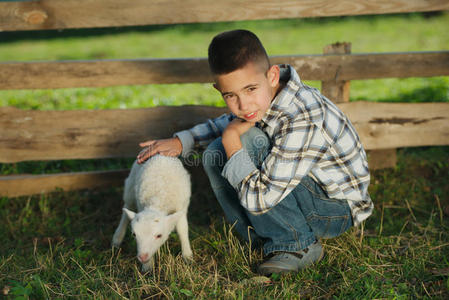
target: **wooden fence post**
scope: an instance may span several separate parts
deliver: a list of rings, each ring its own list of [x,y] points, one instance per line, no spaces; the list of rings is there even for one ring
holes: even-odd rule
[[[339,70],[338,69],[333,80],[322,81],[322,85],[321,90],[324,95],[336,103],[349,102],[350,82],[351,81],[339,80],[338,77]],[[397,162],[396,149],[383,149],[381,150],[375,150],[367,151],[370,169],[372,170],[393,167],[395,166]],[[328,45],[324,47],[323,52],[325,54],[351,54],[351,43],[344,42],[342,43],[337,42],[337,43]]]
[[[339,81],[338,76],[339,70],[337,69],[335,76],[333,80],[323,81],[322,82],[321,90],[324,95],[331,100],[336,103],[349,102],[350,81],[340,80]],[[324,47],[323,54],[351,54],[351,43],[347,43],[345,42],[341,43],[337,42],[338,43],[328,45]]]

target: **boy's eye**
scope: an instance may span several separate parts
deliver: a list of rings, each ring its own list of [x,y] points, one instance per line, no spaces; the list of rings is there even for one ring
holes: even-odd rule
[[[236,99],[235,95],[225,95],[224,98],[225,101],[231,101],[235,99]]]

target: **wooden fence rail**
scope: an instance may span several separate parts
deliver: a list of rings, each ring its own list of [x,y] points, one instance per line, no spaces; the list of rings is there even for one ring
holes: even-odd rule
[[[115,170],[113,171],[101,171],[79,172],[38,175],[22,175],[0,176],[0,196],[14,197],[52,192],[57,189],[61,189],[65,191],[106,187],[122,186],[126,177],[129,173],[129,170]]]
[[[195,59],[147,59],[113,60],[69,61],[37,62],[6,62],[0,63],[0,89],[27,89],[50,88],[85,87],[99,87],[119,85],[175,83],[203,83],[212,81],[205,57]],[[330,55],[277,56],[271,57],[272,63],[287,63],[296,68],[302,79],[323,81],[336,79],[341,80],[370,79],[394,77],[398,78],[409,77],[445,76],[449,75],[449,51],[440,51],[438,52],[424,52]]]
[[[46,111],[24,110],[9,107],[0,109],[0,162],[6,163],[37,160],[84,159],[122,157],[134,157],[139,150],[138,143],[145,140],[171,137],[174,132],[189,128],[198,123],[226,112],[226,108],[203,106],[177,106],[173,107],[159,107],[144,109],[106,110]],[[416,146],[449,144],[449,105],[445,103],[388,103],[353,102],[337,104],[347,115],[356,128],[366,149],[371,150]]]
[[[151,1],[143,0],[124,1],[120,0],[43,0],[39,1],[12,2],[0,3],[0,31],[31,30],[74,28],[83,28],[163,24],[211,22],[268,19],[339,16],[437,11],[449,9],[449,4],[447,0],[299,0],[295,1],[287,0],[227,0],[223,1],[209,0],[155,0]]]

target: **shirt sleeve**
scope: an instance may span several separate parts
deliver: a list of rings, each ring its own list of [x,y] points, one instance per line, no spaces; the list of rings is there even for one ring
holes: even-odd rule
[[[210,143],[221,135],[227,126],[235,117],[233,114],[225,114],[213,119],[208,119],[206,122],[199,124],[188,130],[181,131],[173,134],[180,139],[183,149],[181,155],[182,157],[186,157],[194,148],[195,146],[206,147]]]
[[[222,176],[226,178],[233,187],[237,188],[244,178],[251,174],[253,171],[257,169],[250,157],[247,151],[243,148],[232,155],[228,161],[225,165],[222,172]]]
[[[318,127],[312,123],[304,120],[299,120],[292,122],[287,122],[288,124],[281,129],[275,138],[271,152],[267,156],[260,169],[254,169],[240,182],[236,184],[235,181],[230,181],[238,191],[241,204],[244,207],[251,213],[256,215],[265,213],[280,202],[286,196],[298,185],[303,177],[307,175],[315,163],[319,161],[326,151],[328,143],[324,139]],[[228,163],[233,165],[227,166],[228,169],[239,169],[238,160],[234,161],[230,160]],[[231,175],[233,172],[228,170]]]

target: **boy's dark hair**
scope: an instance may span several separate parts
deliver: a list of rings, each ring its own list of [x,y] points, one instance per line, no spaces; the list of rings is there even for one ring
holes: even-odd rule
[[[221,33],[215,36],[209,45],[208,56],[209,66],[212,74],[217,75],[227,74],[244,67],[250,62],[258,64],[267,71],[270,65],[268,56],[261,42],[255,34],[246,30],[234,30]]]

